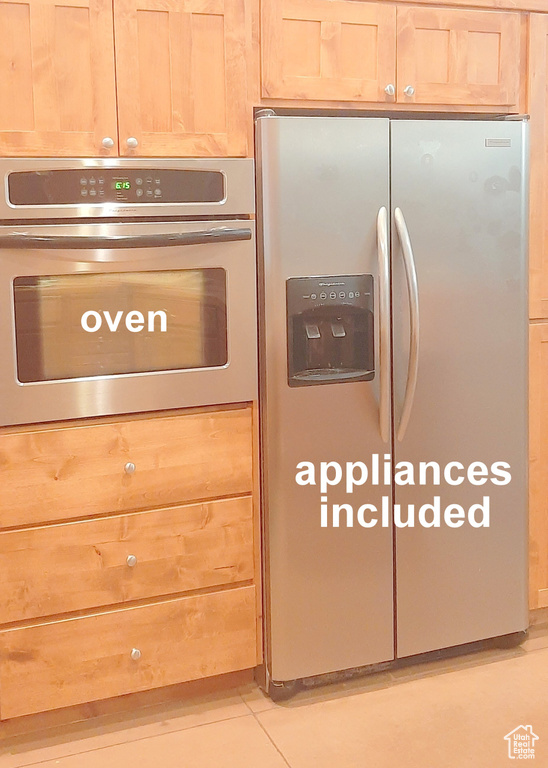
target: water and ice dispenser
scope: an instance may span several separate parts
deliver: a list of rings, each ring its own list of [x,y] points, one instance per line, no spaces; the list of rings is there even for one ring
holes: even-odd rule
[[[344,382],[373,380],[375,374],[374,337],[373,276],[369,274],[320,277],[300,277],[287,279],[288,384],[292,387]]]

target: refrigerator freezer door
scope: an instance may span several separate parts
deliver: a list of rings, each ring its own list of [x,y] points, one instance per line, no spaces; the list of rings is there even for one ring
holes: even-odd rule
[[[420,323],[417,384],[405,436],[393,446],[396,465],[395,504],[401,505],[403,521],[407,519],[409,503],[415,505],[415,519],[420,507],[439,496],[442,518],[441,527],[424,528],[415,520],[415,527],[396,528],[397,655],[401,657],[519,631],[527,628],[527,482],[527,160],[527,126],[524,122],[450,121],[396,121],[391,124],[392,207],[402,210],[412,247],[417,276]],[[393,289],[395,430],[398,435],[409,366],[409,295],[399,236],[393,232]],[[442,472],[440,485],[432,483],[434,468],[426,469],[428,484],[422,485],[416,472],[415,484],[398,484],[398,462],[437,462]],[[467,512],[475,503],[485,506],[484,497],[489,498],[489,527],[471,527]],[[452,503],[463,507],[466,519],[460,527],[451,528],[443,523],[443,510]],[[497,461],[510,464],[511,482],[502,485],[491,482],[503,480]],[[443,473],[449,462],[459,462],[448,469],[448,480]],[[480,522],[484,515],[478,508],[475,519]]]
[[[370,528],[360,526],[355,515],[360,505],[372,504],[380,511],[383,495],[390,504],[390,486],[364,484],[347,493],[344,480],[321,495],[318,475],[320,462],[337,462],[345,472],[347,462],[362,461],[370,467],[372,454],[390,454],[390,416],[386,408],[382,422],[386,442],[382,439],[379,406],[380,370],[389,375],[386,358],[379,360],[380,325],[386,342],[389,338],[388,306],[383,327],[379,315],[378,230],[382,246],[383,216],[377,221],[380,209],[389,205],[389,122],[377,119],[301,117],[263,117],[257,121],[260,222],[264,239],[261,273],[261,347],[263,498],[266,550],[267,657],[271,680],[286,681],[385,661],[393,658],[393,571],[391,530],[378,524]],[[331,294],[355,293],[355,281],[343,286],[344,275],[373,275],[373,323],[375,376],[372,381],[353,381],[289,387],[286,313],[287,279],[311,276],[329,276],[325,302]],[[321,300],[322,286],[291,298],[291,305],[311,301],[310,317],[301,322],[301,342],[316,350],[324,333],[328,349],[347,344],[353,327],[326,308],[311,305]],[[299,485],[296,480],[298,462],[314,462],[317,485]],[[332,527],[332,504],[349,504],[353,510],[353,527],[347,527],[347,510],[342,512],[340,527]],[[321,527],[321,503],[326,497],[329,516],[329,527]],[[330,468],[329,477],[335,478],[336,468]]]

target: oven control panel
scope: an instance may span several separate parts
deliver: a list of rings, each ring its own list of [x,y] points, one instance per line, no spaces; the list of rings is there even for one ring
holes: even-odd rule
[[[58,169],[43,171],[16,171],[8,174],[8,195],[10,204],[18,206],[55,205],[67,205],[127,203],[212,203],[224,201],[225,195],[225,177],[221,171],[185,169],[167,169],[82,167],[78,169]]]

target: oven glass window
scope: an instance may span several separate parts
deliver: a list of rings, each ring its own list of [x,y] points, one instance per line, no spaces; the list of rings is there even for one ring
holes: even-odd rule
[[[18,378],[20,382],[32,382],[221,366],[227,363],[226,271],[220,267],[177,271],[83,274],[56,276],[18,277],[14,281],[16,344]]]

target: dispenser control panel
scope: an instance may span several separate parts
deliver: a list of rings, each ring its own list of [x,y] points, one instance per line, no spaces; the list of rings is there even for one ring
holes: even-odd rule
[[[287,299],[293,312],[300,312],[309,310],[314,307],[331,306],[336,305],[362,307],[372,307],[373,287],[373,276],[368,274],[354,275],[290,278],[287,282]]]
[[[375,377],[374,358],[374,283],[372,274],[356,275],[320,276],[291,278],[286,281],[287,305],[288,382],[289,387],[371,380]]]

